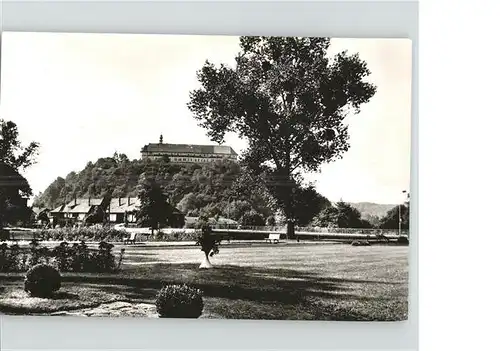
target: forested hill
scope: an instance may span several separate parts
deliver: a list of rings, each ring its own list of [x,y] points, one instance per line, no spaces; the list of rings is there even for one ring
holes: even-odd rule
[[[389,210],[393,208],[398,205],[392,204],[380,204],[368,202],[361,202],[357,203],[349,203],[361,212],[363,218],[366,218],[370,216],[375,216],[381,218],[385,216]]]
[[[239,164],[229,161],[224,161],[202,165],[181,165],[171,164],[166,160],[129,160],[126,155],[116,153],[113,157],[101,158],[94,163],[90,161],[81,172],[72,172],[64,178],[59,177],[41,194],[34,199],[34,206],[54,208],[69,201],[74,197],[102,197],[109,189],[114,197],[136,196],[138,183],[141,174],[145,173],[153,177],[171,197],[171,202],[190,217],[205,214],[210,216],[219,215],[239,221],[244,214],[264,220],[275,212],[274,202],[260,183],[253,183],[240,168]]]

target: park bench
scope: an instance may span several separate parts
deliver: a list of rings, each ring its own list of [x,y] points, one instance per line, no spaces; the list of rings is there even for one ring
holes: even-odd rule
[[[134,233],[130,233],[130,236],[128,238],[124,239],[124,244],[135,244],[136,240],[137,233],[133,232]]]
[[[280,238],[280,234],[279,233],[277,234],[269,234],[268,238],[265,239],[266,242],[273,243],[279,243]]]

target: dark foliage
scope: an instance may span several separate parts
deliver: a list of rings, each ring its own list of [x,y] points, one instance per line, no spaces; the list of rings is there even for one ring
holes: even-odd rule
[[[401,229],[409,229],[409,219],[410,213],[409,202],[401,205],[396,206],[387,212],[386,216],[383,217],[380,221],[380,228],[385,229],[399,229],[399,221],[401,218]]]
[[[314,218],[311,224],[321,227],[350,228],[373,228],[373,226],[367,219],[362,219],[360,211],[358,210],[350,204],[343,201],[339,201],[333,206],[323,208]]]
[[[163,190],[153,177],[142,176],[139,185],[139,191],[138,196],[141,201],[141,205],[136,215],[138,224],[143,227],[150,227],[152,231],[159,228],[173,225],[174,217],[174,208],[169,202],[168,196],[163,193]]]
[[[26,292],[30,293],[31,296],[38,297],[49,297],[55,292],[60,289],[61,285],[61,276],[58,270],[52,266],[45,264],[37,264],[27,271],[24,283],[24,288]]]
[[[51,250],[46,247],[40,247],[36,241],[33,241],[28,249],[22,249],[16,243],[10,246],[5,243],[0,244],[0,272],[10,272],[25,271],[30,267],[37,264],[51,264],[56,267],[62,272],[115,272],[120,266],[123,260],[125,249],[121,250],[117,262],[112,251],[113,245],[106,242],[101,242],[97,250],[88,248],[87,244],[83,241],[76,243],[71,246],[65,241]]]
[[[397,242],[398,244],[403,245],[409,245],[409,241],[408,237],[404,236],[400,236],[399,238],[398,236]]]
[[[156,299],[156,306],[159,316],[163,318],[197,318],[202,315],[203,306],[202,291],[184,284],[185,285],[165,285],[159,292]]]
[[[219,249],[218,247],[222,239],[212,233],[211,227],[207,224],[201,218],[200,223],[201,230],[196,242],[196,245],[200,246],[202,251],[208,256],[212,256],[219,253]]]
[[[99,243],[99,247],[98,251],[94,253],[93,258],[92,256],[91,261],[95,266],[95,272],[107,272],[115,270],[115,258],[112,252],[113,245],[109,243],[103,241]]]
[[[19,140],[19,135],[17,125],[13,122],[0,119],[0,230],[5,224],[20,223],[24,224],[30,221],[31,214],[27,206],[26,201],[27,197],[32,196],[32,191],[26,179],[21,176],[19,172],[35,163],[35,159],[39,146],[36,142],[32,142],[27,146],[23,146]]]
[[[5,163],[0,158],[0,230],[7,224],[24,224],[29,222],[31,218],[31,212],[27,205],[27,199],[31,194],[32,192],[27,180],[22,176],[11,166]]]

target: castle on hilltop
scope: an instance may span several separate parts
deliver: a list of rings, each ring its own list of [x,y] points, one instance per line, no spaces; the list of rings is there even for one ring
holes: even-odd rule
[[[141,150],[142,159],[158,159],[167,156],[171,163],[177,163],[181,164],[186,163],[193,163],[202,164],[219,160],[227,159],[233,161],[237,160],[238,155],[230,146],[214,145],[201,145],[173,144],[163,143],[163,136],[160,135],[159,143],[151,143],[144,146]]]

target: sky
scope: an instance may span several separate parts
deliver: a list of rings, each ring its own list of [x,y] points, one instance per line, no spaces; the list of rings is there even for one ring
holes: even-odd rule
[[[219,64],[232,64],[239,49],[239,37],[229,36],[137,35],[124,34],[32,33],[3,32],[2,37],[0,118],[17,123],[21,141],[26,145],[33,140],[41,143],[36,165],[23,172],[36,194],[42,191],[59,176],[64,177],[70,172],[82,170],[88,162],[112,155],[115,151],[127,154],[130,159],[140,158],[140,148],[151,142],[158,142],[159,136],[163,134],[164,143],[211,144],[210,140],[188,109],[189,92],[199,86],[196,74],[206,60]],[[332,201],[371,202],[390,204],[401,203],[405,198],[401,191],[410,189],[411,106],[411,41],[404,39],[332,39],[329,53],[330,57],[343,50],[359,54],[372,73],[367,80],[377,85],[377,92],[369,102],[361,106],[361,113],[347,117],[351,147],[342,159],[322,166],[320,172],[306,175],[306,179],[315,183],[318,191]],[[245,149],[247,143],[234,135],[229,135],[223,144],[232,146],[238,153]]]

